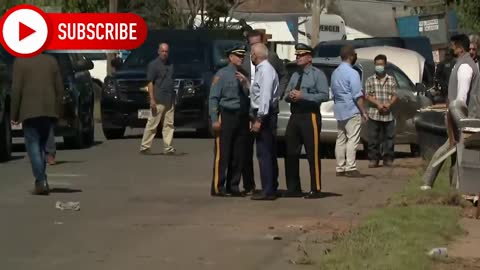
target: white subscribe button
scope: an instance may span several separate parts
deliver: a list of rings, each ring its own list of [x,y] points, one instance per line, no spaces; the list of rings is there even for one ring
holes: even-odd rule
[[[59,35],[58,33],[58,39],[63,40],[137,40],[137,23],[60,23],[58,26]]]

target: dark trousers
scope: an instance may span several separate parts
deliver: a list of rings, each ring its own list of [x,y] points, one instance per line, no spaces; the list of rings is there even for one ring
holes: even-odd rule
[[[274,115],[270,115],[263,119],[261,128],[259,132],[255,134],[255,138],[257,149],[257,157],[259,164],[260,174],[262,186],[262,192],[266,195],[275,195],[278,188],[278,169],[276,145],[276,137],[275,135],[277,119],[277,114]]]
[[[243,186],[245,191],[255,190],[256,186],[254,178],[253,155],[254,154],[255,134],[251,134],[248,138],[245,146],[246,154],[245,156],[246,158],[243,171],[242,172]],[[279,171],[278,167],[277,154],[276,134],[277,126],[277,114],[274,114],[275,120],[272,120],[272,126],[274,134],[274,140],[273,149],[275,153],[273,159],[274,157],[274,175],[275,191],[278,187],[278,177]]]
[[[238,192],[241,175],[245,158],[245,146],[249,133],[249,119],[248,114],[237,112],[223,111],[220,115],[221,129],[215,138],[213,179],[212,182],[211,193],[216,194],[220,192]]]
[[[385,160],[393,161],[394,157],[394,148],[395,126],[395,121],[383,122],[370,119],[367,124],[368,128],[368,151],[369,161],[376,161]]]
[[[54,119],[49,117],[38,117],[36,118],[31,118],[26,120],[22,123],[23,127],[25,142],[26,149],[31,163],[32,169],[33,174],[37,183],[45,182],[47,181],[46,168],[46,146],[50,131],[54,123]]]
[[[312,113],[295,113],[291,115],[286,130],[286,155],[285,159],[286,173],[286,182],[288,191],[295,192],[302,192],[299,171],[299,160],[302,146],[304,144],[310,169],[311,187],[311,191],[316,192],[321,192],[321,161],[319,153],[320,143],[321,120],[321,116],[319,112],[314,112]]]
[[[245,148],[246,153],[245,154],[245,160],[244,167],[242,171],[243,186],[245,191],[255,190],[256,186],[254,179],[253,157],[254,149],[255,138],[253,134],[249,134],[246,141]]]

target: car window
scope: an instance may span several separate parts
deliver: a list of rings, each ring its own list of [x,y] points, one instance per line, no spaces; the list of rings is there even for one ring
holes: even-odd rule
[[[86,54],[84,56],[88,59],[92,61],[101,60],[107,60],[107,54],[105,53],[84,53]]]
[[[414,86],[413,84],[405,74],[396,68],[392,67],[391,68],[391,75],[393,75],[397,82],[398,88],[401,89],[408,89],[412,91],[414,91]]]
[[[205,52],[205,44],[198,42],[186,42],[179,41],[175,42],[169,42],[169,50],[170,48],[169,57],[170,61],[175,65],[206,64],[207,60],[207,56]],[[155,59],[158,55],[158,44],[155,44],[151,46],[143,46],[139,48],[132,51],[125,61],[124,67],[129,68],[146,67],[148,63]]]

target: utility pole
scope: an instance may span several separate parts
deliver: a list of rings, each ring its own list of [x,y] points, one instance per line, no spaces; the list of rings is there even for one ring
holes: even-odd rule
[[[111,75],[112,74],[112,70],[111,61],[115,58],[115,54],[109,53],[107,53],[107,75]],[[109,11],[110,13],[114,13],[118,12],[118,0],[109,0]]]
[[[322,2],[326,0],[312,0],[312,9],[311,7],[312,13],[311,30],[310,34],[311,38],[311,44],[309,44],[313,47],[315,46],[319,43],[320,25],[320,18],[322,6]]]

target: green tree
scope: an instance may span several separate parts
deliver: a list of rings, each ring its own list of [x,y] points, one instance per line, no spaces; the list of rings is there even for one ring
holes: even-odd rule
[[[461,28],[467,31],[480,32],[480,1],[476,0],[464,0],[460,1],[457,1],[456,6],[456,11],[457,11]]]

